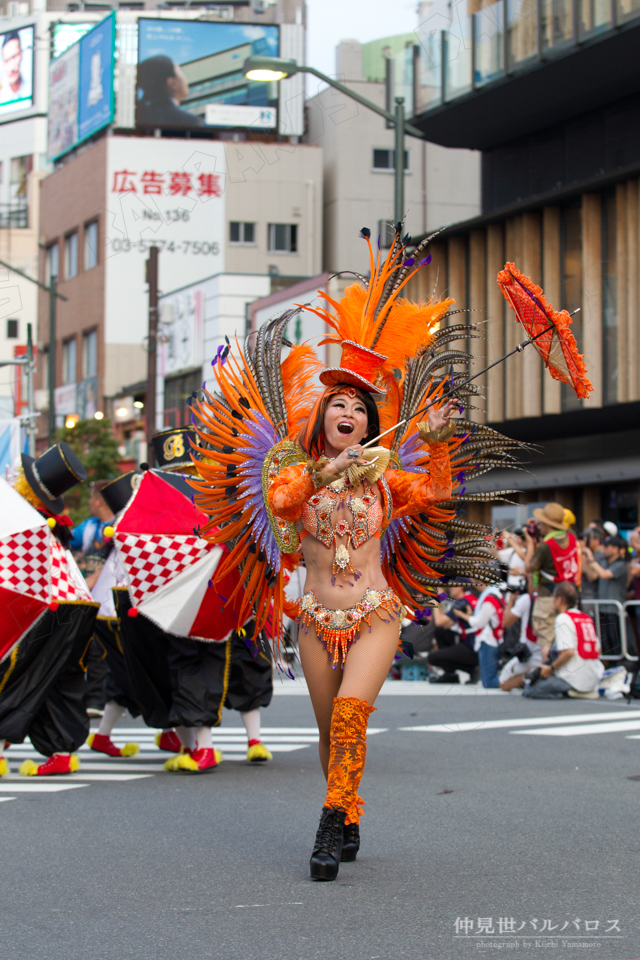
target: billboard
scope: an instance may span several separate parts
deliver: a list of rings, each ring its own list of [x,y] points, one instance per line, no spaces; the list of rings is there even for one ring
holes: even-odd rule
[[[253,55],[279,56],[279,26],[236,23],[140,18],[138,22],[138,66],[136,96],[136,126],[146,128],[182,129],[209,126],[226,126],[262,129],[275,128],[277,124],[277,83],[262,83],[247,81],[241,70],[246,58]]]
[[[33,76],[34,26],[30,25],[25,27],[0,33],[1,65],[0,63],[0,115],[30,108],[33,104]]]
[[[115,14],[112,14],[66,49],[61,55],[50,62],[49,73],[48,158],[53,161],[111,122],[114,115],[114,91],[113,87],[115,32]]]
[[[145,342],[148,320],[148,296],[145,278],[145,264],[151,244],[159,247],[159,286],[161,291],[174,290],[224,271],[225,229],[225,163],[224,142],[210,140],[138,138],[113,136],[107,139],[107,169],[104,260],[105,264],[105,339],[107,351],[128,348],[130,355]],[[191,346],[185,355],[185,343],[175,345],[177,365],[192,365]]]
[[[95,22],[75,23],[58,22],[52,25],[51,29],[52,39],[52,57],[56,58],[77,41],[95,26]]]

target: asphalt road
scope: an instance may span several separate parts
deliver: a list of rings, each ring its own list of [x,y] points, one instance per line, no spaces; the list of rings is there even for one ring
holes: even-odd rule
[[[4,960],[417,960],[457,960],[488,953],[578,955],[605,960],[640,958],[638,812],[640,805],[640,777],[640,738],[640,710],[634,705],[580,701],[532,702],[513,694],[413,695],[423,684],[402,685],[380,699],[371,723],[368,763],[361,790],[367,804],[361,853],[356,864],[344,864],[335,884],[308,881],[307,864],[323,799],[323,783],[311,734],[315,724],[307,697],[279,694],[264,715],[264,726],[281,730],[264,737],[280,747],[272,764],[256,766],[228,759],[210,776],[165,774],[148,738],[140,757],[102,764],[96,754],[83,754],[84,769],[71,780],[51,782],[56,792],[19,792],[23,779],[0,779],[1,909],[0,956]],[[218,741],[239,759],[243,750],[237,714],[226,714]],[[119,775],[136,772],[140,779],[104,780],[110,769]],[[445,725],[446,729],[408,731],[402,727]],[[13,750],[12,771],[22,758]]]

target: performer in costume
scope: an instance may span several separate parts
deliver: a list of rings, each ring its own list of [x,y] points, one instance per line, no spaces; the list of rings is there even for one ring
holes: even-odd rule
[[[216,768],[223,755],[213,747],[211,728],[221,723],[223,705],[240,712],[248,735],[247,759],[255,763],[272,759],[260,738],[260,707],[269,705],[272,693],[272,670],[270,657],[252,648],[253,623],[239,624],[234,615],[222,612],[214,591],[206,599],[214,602],[208,613],[209,632],[191,634],[189,626],[198,614],[197,606],[181,618],[186,635],[179,635],[176,629],[167,630],[144,605],[138,611],[136,585],[140,564],[166,571],[164,603],[177,615],[186,597],[179,592],[167,602],[166,590],[171,590],[172,577],[190,569],[186,539],[197,554],[198,538],[191,526],[206,519],[191,505],[191,488],[186,485],[183,473],[193,474],[195,468],[190,458],[189,427],[159,433],[152,440],[159,469],[120,478],[104,488],[104,495],[117,514],[112,552],[93,593],[103,601],[98,627],[112,674],[107,686],[112,695],[98,730],[89,740],[90,747],[113,756],[122,755],[109,736],[127,706],[134,716],[141,713],[147,725],[164,728],[156,737],[158,748],[181,754],[165,764],[167,769],[201,773]],[[184,508],[190,520],[185,527],[174,522]],[[149,528],[146,505],[153,503],[152,524]],[[126,745],[122,751],[132,752],[136,745]],[[130,512],[127,508],[135,490]],[[213,562],[209,576],[216,570]],[[237,573],[229,588],[237,582]]]
[[[239,711],[247,734],[247,761],[264,762],[273,758],[261,740],[260,708],[270,705],[273,689],[271,658],[263,644],[253,645],[255,621],[251,620],[241,624],[222,642],[201,641],[190,638],[170,637],[168,655],[172,695],[170,718],[182,739],[185,749],[180,756],[167,761],[165,768],[172,771],[200,772],[212,769],[222,760],[222,753],[213,747],[211,728],[221,725],[223,707]],[[191,449],[197,435],[191,426],[161,431],[152,438],[156,462],[165,479],[197,475],[198,465],[191,460]]]
[[[219,391],[197,404],[201,455],[213,448],[216,462],[199,466],[202,481],[193,480],[195,502],[212,519],[201,532],[215,542],[228,541],[233,547],[216,577],[240,564],[243,578],[230,602],[240,599],[240,610],[253,606],[258,629],[266,625],[278,656],[283,612],[285,571],[303,561],[307,569],[305,593],[294,612],[300,618],[299,651],[320,732],[320,758],[327,780],[327,792],[310,864],[312,879],[334,880],[341,860],[355,860],[359,845],[359,823],[363,802],[357,793],[365,765],[367,721],[394,658],[405,608],[412,618],[434,603],[443,582],[492,581],[485,567],[490,555],[486,529],[457,518],[456,502],[494,495],[464,495],[464,480],[504,462],[507,449],[518,445],[486,427],[450,420],[453,410],[476,391],[472,386],[456,390],[457,401],[438,402],[447,387],[455,388],[463,376],[437,372],[470,359],[466,353],[440,349],[451,341],[475,335],[474,328],[462,324],[439,328],[454,301],[413,304],[399,297],[423,248],[408,258],[399,233],[384,263],[374,257],[367,230],[361,231],[370,248],[371,277],[348,287],[339,303],[320,292],[328,307],[314,310],[334,332],[325,340],[342,346],[341,366],[323,370],[312,348],[287,344],[283,332],[301,307],[265,324],[241,354],[224,348],[213,363]],[[398,425],[383,447],[364,449],[387,425]],[[404,421],[425,404],[430,401],[428,421],[407,427]],[[319,371],[324,390],[319,394],[314,381]],[[281,364],[282,345],[292,348]]]
[[[104,564],[92,589],[92,596],[100,605],[96,620],[94,640],[104,652],[107,668],[105,683],[105,706],[97,731],[90,734],[87,742],[92,750],[117,758],[136,755],[139,750],[139,743],[128,743],[120,748],[113,743],[111,736],[114,728],[128,710],[132,717],[140,716],[141,710],[125,662],[120,632],[120,624],[115,610],[112,588],[126,579],[126,573],[114,548],[113,539],[113,525],[104,528],[105,542],[99,553]],[[135,471],[130,471],[102,486],[101,494],[112,515],[113,524],[130,499],[140,474]],[[177,736],[173,733],[179,751],[180,747]]]
[[[13,582],[18,592],[41,603],[42,614],[6,653],[0,667],[0,744],[22,742],[28,735],[34,747],[48,759],[43,765],[27,760],[19,767],[22,774],[39,776],[74,772],[80,766],[75,752],[86,738],[90,726],[86,712],[85,661],[98,607],[92,600],[79,570],[67,548],[70,538],[71,521],[62,512],[64,505],[61,495],[87,478],[83,465],[67,444],[61,441],[36,460],[23,454],[22,465],[14,485],[14,492],[22,497],[34,519],[25,516],[21,529],[12,539],[4,540],[0,560],[0,572],[4,589]],[[0,772],[7,772],[6,763],[0,757]]]

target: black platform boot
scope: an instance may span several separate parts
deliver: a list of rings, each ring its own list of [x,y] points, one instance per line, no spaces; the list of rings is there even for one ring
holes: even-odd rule
[[[342,853],[344,824],[346,814],[345,810],[323,807],[314,847],[310,862],[310,875],[313,880],[331,881],[337,878]]]
[[[343,832],[343,844],[342,849],[341,862],[351,862],[355,861],[360,847],[360,839],[359,826],[356,822],[352,824],[345,824]]]

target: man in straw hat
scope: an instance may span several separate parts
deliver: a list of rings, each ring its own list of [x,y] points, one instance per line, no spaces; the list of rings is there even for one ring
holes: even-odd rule
[[[553,644],[555,636],[555,612],[553,598],[553,591],[556,584],[564,581],[579,584],[580,580],[580,554],[576,538],[565,523],[565,510],[559,503],[551,502],[543,508],[537,508],[533,510],[541,540],[536,541],[527,528],[525,535],[527,545],[525,567],[527,573],[533,574],[533,586],[537,596],[533,610],[532,625],[543,651]]]

